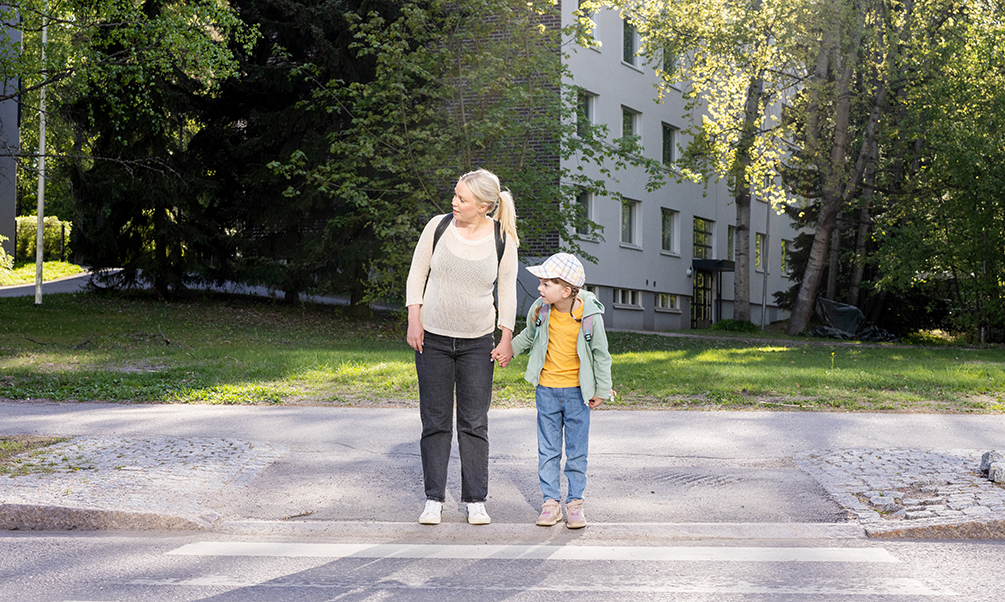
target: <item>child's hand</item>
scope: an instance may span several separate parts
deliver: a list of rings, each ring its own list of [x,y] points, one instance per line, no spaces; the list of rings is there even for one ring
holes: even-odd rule
[[[589,406],[591,409],[595,409],[603,403],[604,403],[604,399],[597,397],[593,397],[589,402]]]
[[[507,367],[514,354],[512,350],[511,340],[512,336],[510,331],[504,329],[500,342],[491,352],[491,358],[499,363],[499,366],[504,368]]]
[[[499,366],[504,368],[508,366],[513,356],[512,352],[507,353],[497,348],[491,352],[491,357],[498,362]]]

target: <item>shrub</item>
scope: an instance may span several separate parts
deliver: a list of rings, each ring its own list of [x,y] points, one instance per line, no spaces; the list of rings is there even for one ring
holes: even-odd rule
[[[12,256],[8,255],[2,243],[8,240],[8,238],[4,236],[0,236],[0,271],[7,271],[12,270],[14,261]]]
[[[59,217],[44,217],[43,242],[43,261],[50,261],[60,260],[70,256],[69,240],[73,222],[59,220]],[[16,228],[15,259],[19,261],[34,261],[36,252],[37,226],[37,217],[33,216],[16,217]]]
[[[741,321],[730,319],[718,321],[711,326],[711,330],[752,333],[758,331],[759,327],[751,322],[747,321]]]

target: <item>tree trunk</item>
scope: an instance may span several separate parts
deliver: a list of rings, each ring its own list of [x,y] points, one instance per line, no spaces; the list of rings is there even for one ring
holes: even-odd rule
[[[827,299],[835,300],[837,293],[838,277],[840,269],[840,257],[841,235],[840,220],[835,224],[835,228],[830,238],[829,247],[828,274],[826,291],[825,295]]]
[[[862,196],[862,204],[857,213],[857,230],[855,248],[852,264],[852,270],[846,302],[851,305],[859,306],[860,288],[864,273],[867,245],[871,221],[870,212],[870,207],[874,193],[875,179],[875,163],[870,163],[865,176],[865,185]]]
[[[805,331],[812,314],[827,254],[828,243],[841,208],[857,191],[876,143],[876,134],[885,103],[887,89],[885,81],[876,74],[875,89],[872,105],[862,131],[862,144],[853,167],[847,166],[851,108],[851,85],[854,80],[865,21],[865,8],[857,4],[854,8],[858,13],[847,46],[839,45],[840,31],[828,31],[820,53],[811,85],[815,88],[809,105],[807,145],[812,160],[817,162],[821,176],[821,207],[810,255],[786,331],[791,336]],[[833,136],[829,156],[824,156],[820,126],[823,114],[828,109],[820,102],[821,90],[833,89]],[[826,86],[831,68],[834,73],[833,87]]]
[[[736,219],[734,248],[735,258],[733,319],[740,321],[750,321],[750,213],[751,197],[748,189],[735,195],[736,213]]]
[[[764,87],[764,79],[760,75],[752,78],[748,88],[745,109],[744,129],[736,150],[733,175],[734,199],[736,206],[736,219],[734,249],[735,255],[733,320],[750,321],[750,233],[751,191],[749,168],[751,161],[750,153],[754,145],[756,132],[761,115],[760,105]],[[761,4],[755,3],[755,10]]]

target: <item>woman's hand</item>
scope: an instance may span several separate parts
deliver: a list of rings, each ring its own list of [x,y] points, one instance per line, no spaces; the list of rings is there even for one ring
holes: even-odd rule
[[[490,356],[492,360],[497,361],[500,367],[506,368],[513,356],[512,345],[511,343],[513,335],[512,329],[502,328],[502,333],[499,344],[493,349]]]
[[[422,349],[424,340],[424,330],[421,323],[420,314],[421,305],[412,305],[408,307],[408,324],[406,338],[407,344],[420,353],[422,353]]]
[[[589,408],[594,409],[604,403],[604,399],[598,397],[594,397],[589,400]]]

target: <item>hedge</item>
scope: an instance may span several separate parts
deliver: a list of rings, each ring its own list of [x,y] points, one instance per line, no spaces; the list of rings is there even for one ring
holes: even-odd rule
[[[50,261],[64,260],[71,256],[70,243],[70,235],[72,227],[72,222],[62,221],[57,217],[44,217],[44,228],[43,261]],[[37,216],[32,216],[16,217],[16,228],[15,261],[34,261],[36,252],[37,226]]]

